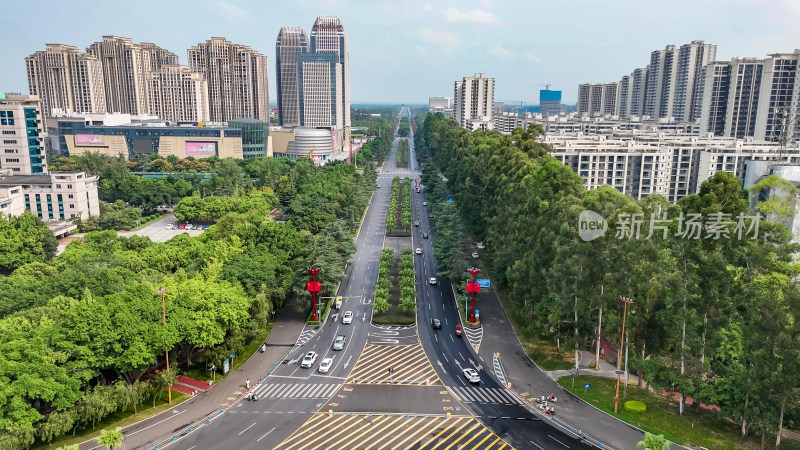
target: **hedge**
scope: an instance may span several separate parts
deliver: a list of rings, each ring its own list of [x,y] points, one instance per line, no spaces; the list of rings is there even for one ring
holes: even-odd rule
[[[632,400],[624,402],[624,409],[630,412],[635,413],[644,413],[647,409],[646,404],[639,401]]]

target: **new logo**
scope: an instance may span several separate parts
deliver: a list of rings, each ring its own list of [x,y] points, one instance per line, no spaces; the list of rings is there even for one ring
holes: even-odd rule
[[[606,219],[596,212],[589,210],[583,210],[579,216],[579,223],[578,225],[580,238],[584,241],[591,241],[600,237],[604,236],[607,230],[608,226]]]

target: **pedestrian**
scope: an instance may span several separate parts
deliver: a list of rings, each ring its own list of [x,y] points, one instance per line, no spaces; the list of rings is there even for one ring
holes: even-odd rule
[[[246,389],[250,390],[250,379],[248,379],[250,378],[246,379]]]

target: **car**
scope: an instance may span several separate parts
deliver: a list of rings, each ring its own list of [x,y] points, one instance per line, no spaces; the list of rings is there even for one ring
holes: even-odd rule
[[[343,335],[339,335],[334,339],[333,346],[333,350],[343,350],[345,343],[346,337]]]
[[[208,229],[210,225],[205,225],[201,228],[204,230],[207,230]]]
[[[477,371],[471,368],[463,368],[463,373],[466,379],[471,383],[480,383],[480,379],[479,375]]]
[[[426,233],[423,233],[423,236],[421,236],[425,239],[428,239],[429,237],[430,236]]]
[[[421,248],[417,248],[416,247],[415,252],[417,255],[421,255],[422,254],[422,250]]]
[[[434,319],[431,319],[432,328],[435,329],[441,329],[442,327],[441,321],[437,318],[432,318]]]
[[[416,190],[416,194],[417,192],[418,194],[422,192],[421,191],[418,187]]]
[[[186,229],[187,224],[183,223],[185,224],[180,224],[178,227],[178,229],[182,229],[180,230]]]
[[[460,324],[456,324],[455,327],[455,335],[457,336],[461,336],[463,332],[462,326]]]
[[[423,206],[428,206],[428,204],[425,200],[423,203]]]
[[[438,283],[436,278],[435,277],[431,277],[429,280],[429,284],[432,285],[437,285]]]
[[[169,224],[167,224],[166,227],[167,230],[171,230],[175,229],[175,225],[171,223]]]
[[[351,324],[352,322],[353,317],[353,313],[350,311],[346,311],[343,316],[342,319],[342,324]]]
[[[475,259],[479,258],[479,256],[477,252],[472,252],[472,258],[476,258]]]
[[[332,365],[332,358],[324,358],[320,364],[318,368],[318,372],[321,373],[328,373]]]
[[[428,217],[432,219],[433,217],[434,219],[434,215],[433,213],[429,213],[428,216]]]
[[[313,365],[317,358],[317,353],[313,351],[309,351],[304,357],[301,363],[301,367],[304,368],[309,368]]]
[[[417,219],[417,221],[415,221],[414,225],[417,227],[421,226],[420,225],[420,223]]]

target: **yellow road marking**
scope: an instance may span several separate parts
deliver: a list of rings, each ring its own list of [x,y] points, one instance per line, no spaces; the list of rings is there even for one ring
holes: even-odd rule
[[[408,436],[404,439],[391,447],[394,449],[399,448],[407,441],[412,438],[416,438],[415,445],[419,444],[423,437],[428,431],[432,426],[438,426],[437,423],[432,423],[428,424],[424,424],[427,426],[420,428],[413,433]],[[411,447],[405,447],[409,449],[413,447]],[[443,421],[447,421],[443,418],[442,416]],[[422,419],[423,422],[426,419]]]
[[[472,420],[468,420],[462,425],[456,429],[446,437],[444,438],[442,442],[438,443],[433,447],[430,449],[433,450],[447,442],[448,438],[449,439],[470,423],[476,419],[470,419]]]
[[[476,428],[482,425],[479,421],[475,420],[475,422],[472,427],[471,427],[467,430],[464,432],[462,437],[466,437]],[[461,439],[459,437],[459,439],[455,441],[445,448],[444,450],[448,450],[458,443]],[[474,435],[477,436],[478,434]]]
[[[481,444],[493,436],[491,433],[490,433],[475,445],[472,449],[473,450],[477,450],[479,449]]]
[[[454,423],[450,425],[445,427],[442,431],[428,441],[429,443],[433,443],[437,439],[443,434],[450,430],[464,419],[464,417],[457,418]],[[449,420],[452,420],[452,416],[451,419]]]
[[[392,429],[391,431],[386,433],[388,437],[392,437],[387,441],[380,447],[378,447],[378,450],[381,450],[385,448],[394,441],[405,435],[400,433],[396,433],[394,432],[403,426],[409,425],[409,427],[428,419],[421,419],[418,417],[412,418],[414,419],[409,419],[411,423],[403,423],[399,426]],[[408,432],[413,434],[411,434],[406,437],[406,440],[415,434],[410,431]],[[398,446],[394,446],[395,449]],[[430,420],[435,420],[434,418]],[[404,439],[401,443],[405,441]]]
[[[299,438],[307,438],[308,436],[305,432],[307,428],[313,423],[312,421],[313,417],[307,421],[298,429],[290,436],[283,441],[278,447],[286,446],[285,448],[289,449],[293,446],[300,445],[303,443],[302,441],[293,443],[290,446],[290,442],[298,439]],[[341,416],[339,417],[334,417],[333,421],[346,421],[346,416]],[[316,415],[324,417],[324,413],[317,413]],[[326,424],[326,426],[331,426],[334,424]]]
[[[382,414],[374,421],[365,424],[362,422],[361,427],[352,433],[359,433],[354,436],[351,434],[343,436],[336,442],[330,442],[336,437],[343,433],[341,432],[324,441],[325,445],[325,448],[334,449],[341,448],[337,445],[346,440],[351,440],[351,442],[357,441],[359,436],[369,432],[375,427],[380,425],[385,422],[389,422],[391,420]]]
[[[376,430],[370,430],[372,435],[364,441],[359,444],[363,446],[367,442],[375,438],[379,439],[376,443],[385,438],[387,435],[380,433],[385,429],[391,425],[398,424],[398,423],[402,425],[403,423],[411,419],[406,419],[401,414],[400,416],[396,416],[392,419],[385,421],[387,423]]]
[[[488,430],[485,426],[482,426],[482,429],[475,433],[474,436],[467,441],[462,445],[458,448],[461,449],[466,448],[467,445]],[[478,421],[478,425],[483,425],[483,424]]]

